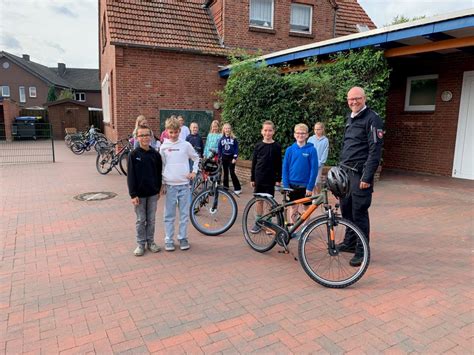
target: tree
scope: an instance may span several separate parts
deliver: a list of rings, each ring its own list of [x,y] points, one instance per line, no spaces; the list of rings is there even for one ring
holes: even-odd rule
[[[392,20],[392,22],[385,26],[387,26],[394,25],[404,23],[415,21],[417,20],[426,18],[426,16],[425,15],[411,18],[411,19],[402,15],[396,15]]]
[[[50,85],[48,90],[47,97],[47,102],[53,102],[57,100],[56,91],[56,89],[54,85]]]
[[[58,99],[58,100],[67,99],[73,99],[74,97],[74,95],[71,89],[63,89],[60,93]]]

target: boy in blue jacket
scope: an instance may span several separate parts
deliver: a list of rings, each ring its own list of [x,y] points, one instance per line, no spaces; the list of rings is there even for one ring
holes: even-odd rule
[[[314,187],[318,172],[318,160],[317,153],[312,143],[306,143],[308,136],[308,125],[301,123],[294,126],[294,135],[296,142],[286,149],[283,164],[282,174],[283,186],[294,190],[289,194],[290,202],[307,196],[311,196]],[[294,206],[290,208],[290,219],[293,224],[297,218],[296,214],[298,206]]]

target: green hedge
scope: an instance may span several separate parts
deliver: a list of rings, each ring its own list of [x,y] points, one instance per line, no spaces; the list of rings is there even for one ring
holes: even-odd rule
[[[302,122],[309,126],[312,134],[314,123],[320,120],[326,124],[326,134],[330,141],[329,164],[337,162],[339,156],[346,115],[349,111],[346,100],[347,91],[354,86],[361,86],[366,90],[367,104],[384,118],[385,114],[386,95],[389,84],[389,69],[382,51],[365,49],[358,52],[341,53],[332,57],[330,63],[320,64],[315,61],[307,61],[308,68],[305,72],[282,75],[278,68],[267,66],[264,62],[256,66],[253,60],[239,61],[234,57],[230,58],[233,67],[224,90],[219,94],[223,103],[222,121],[231,123],[239,141],[240,155],[243,159],[250,159],[255,144],[260,138],[261,123],[266,120],[272,120],[277,127],[275,138],[285,148],[294,142],[293,129],[295,124]]]

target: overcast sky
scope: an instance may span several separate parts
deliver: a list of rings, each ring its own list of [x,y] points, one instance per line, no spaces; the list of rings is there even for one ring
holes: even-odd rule
[[[48,66],[56,66],[58,62],[64,62],[68,67],[98,68],[98,49],[97,0],[0,0],[0,49],[19,56],[25,53],[30,55],[31,60]],[[376,24],[380,27],[391,22],[396,15],[403,15],[410,18],[424,15],[431,16],[474,7],[474,0],[358,0]]]

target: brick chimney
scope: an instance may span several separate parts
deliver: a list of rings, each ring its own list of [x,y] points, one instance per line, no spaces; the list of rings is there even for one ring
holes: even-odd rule
[[[27,54],[23,54],[22,57],[24,60],[29,61],[30,61],[30,56]]]
[[[65,74],[66,70],[66,65],[63,63],[58,63],[58,72],[59,76],[63,76]]]

